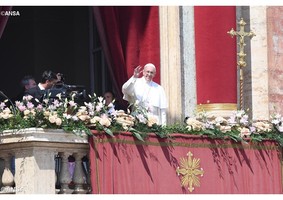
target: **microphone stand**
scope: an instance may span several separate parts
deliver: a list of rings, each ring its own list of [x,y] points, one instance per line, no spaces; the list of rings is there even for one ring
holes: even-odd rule
[[[6,96],[2,91],[0,91],[0,95],[8,100],[12,107],[12,112],[15,116],[16,114],[16,109],[14,104],[11,100],[11,99]]]

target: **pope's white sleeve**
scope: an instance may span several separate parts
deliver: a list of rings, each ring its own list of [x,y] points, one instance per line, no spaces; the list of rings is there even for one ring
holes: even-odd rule
[[[123,99],[127,100],[127,101],[131,100],[129,99],[134,97],[134,87],[137,77],[136,79],[133,75],[128,81],[123,84],[122,88],[122,92],[124,95]]]
[[[161,121],[161,125],[166,125],[167,121],[166,120],[166,109],[160,109],[160,113],[161,117],[160,115]]]

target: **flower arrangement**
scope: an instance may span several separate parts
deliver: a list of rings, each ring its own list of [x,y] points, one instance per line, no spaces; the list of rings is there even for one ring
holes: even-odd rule
[[[97,94],[89,95],[90,100],[81,104],[76,103],[73,95],[69,98],[62,98],[60,94],[54,99],[47,97],[41,102],[31,96],[25,96],[22,101],[16,101],[15,105],[9,106],[6,100],[0,103],[0,133],[5,130],[30,128],[31,127],[36,127],[48,129],[62,129],[67,132],[72,132],[78,135],[85,134],[92,135],[91,130],[103,131],[114,138],[116,132],[123,131],[131,132],[137,139],[144,141],[149,133],[154,133],[162,138],[171,137],[171,133],[178,133],[200,135],[205,135],[212,138],[229,138],[238,141],[245,141],[249,140],[260,141],[267,139],[275,140],[283,147],[283,117],[279,114],[271,115],[270,121],[250,121],[246,112],[242,110],[234,112],[230,118],[216,117],[208,117],[207,112],[201,112],[193,117],[187,117],[184,122],[165,126],[158,125],[155,116],[151,115],[147,108],[140,107],[138,102],[132,105],[130,109],[126,112],[122,110],[115,110],[113,102],[106,106],[104,98],[95,96]]]
[[[14,105],[8,107],[7,100],[0,102],[0,131],[15,129],[15,130],[34,127],[49,129],[62,129],[67,132],[72,132],[76,134],[92,134],[90,130],[93,129],[104,132],[112,136],[114,136],[113,132],[122,131],[131,131],[138,139],[143,140],[143,137],[141,132],[135,129],[140,124],[147,125],[150,129],[154,123],[157,127],[156,121],[147,111],[142,108],[138,109],[136,105],[133,105],[133,111],[126,113],[122,110],[114,110],[114,101],[107,106],[103,97],[97,97],[96,94],[89,95],[90,102],[83,102],[83,106],[76,103],[74,99],[75,94],[69,98],[62,98],[60,93],[54,98],[56,99],[47,97],[41,102],[31,96],[24,96],[22,101],[16,101]],[[148,128],[148,130],[145,130],[151,132]]]
[[[269,139],[276,140],[283,147],[283,118],[280,114],[271,115],[271,121],[250,121],[248,116],[246,112],[242,110],[235,110],[232,114],[228,119],[221,117],[214,117],[208,118],[206,112],[201,112],[195,117],[191,117],[186,119],[187,129],[193,132],[194,131],[204,135],[209,135],[213,137],[224,138],[230,138],[236,141],[245,141],[250,140],[261,141],[265,139]]]

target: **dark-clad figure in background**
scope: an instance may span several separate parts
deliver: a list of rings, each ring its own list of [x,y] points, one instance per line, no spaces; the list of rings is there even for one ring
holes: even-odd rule
[[[20,83],[22,90],[16,97],[12,99],[12,102],[18,101],[22,101],[23,96],[25,95],[25,91],[26,91],[37,86],[35,79],[31,75],[27,75],[23,77]]]
[[[112,91],[108,91],[104,93],[105,104],[108,105],[115,99],[115,102],[113,103],[115,111],[116,110],[125,110],[125,108],[123,108],[123,107],[119,102],[119,100],[117,100],[113,92]]]
[[[23,89],[23,91],[25,91],[31,88],[37,87],[35,86],[37,85],[35,80],[31,75],[27,75],[26,77],[25,75],[21,81],[21,85]]]
[[[47,70],[43,72],[41,79],[41,81],[36,87],[32,88],[29,89],[25,91],[25,95],[30,95],[37,99],[41,102],[43,99],[44,95],[46,95],[48,91],[48,89],[52,88],[57,82],[57,74],[49,70]]]

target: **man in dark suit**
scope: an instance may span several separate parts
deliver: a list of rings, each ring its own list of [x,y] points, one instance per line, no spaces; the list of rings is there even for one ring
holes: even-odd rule
[[[38,99],[41,103],[45,95],[46,95],[49,89],[53,87],[57,82],[57,74],[49,70],[45,70],[42,75],[41,82],[35,87],[29,89],[25,91],[25,95],[30,95],[37,99]]]
[[[23,77],[20,83],[20,84],[22,88],[22,90],[16,97],[12,98],[12,102],[18,101],[22,101],[23,97],[24,96],[26,91],[32,88],[37,87],[37,85],[35,80],[31,75],[27,75]]]

